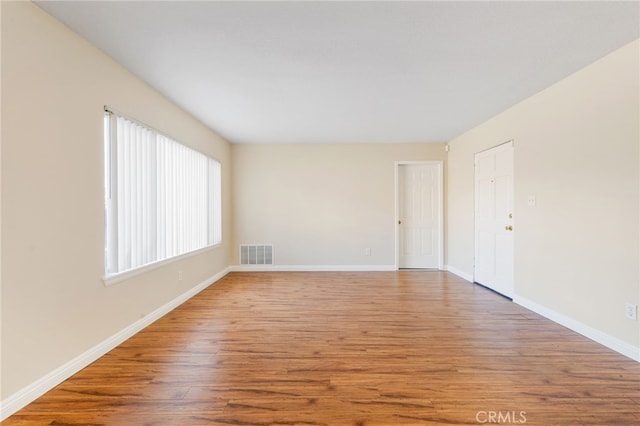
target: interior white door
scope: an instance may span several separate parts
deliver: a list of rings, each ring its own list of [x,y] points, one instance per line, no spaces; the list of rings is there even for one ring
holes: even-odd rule
[[[442,167],[441,163],[420,163],[416,164],[399,164],[398,169],[398,224],[399,228],[398,259],[398,268],[434,268],[441,269],[442,255]]]
[[[509,142],[475,155],[475,253],[474,276],[475,281],[508,297],[513,297],[513,153],[513,143]]]

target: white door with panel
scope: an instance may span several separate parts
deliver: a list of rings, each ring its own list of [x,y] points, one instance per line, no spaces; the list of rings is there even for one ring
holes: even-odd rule
[[[511,141],[486,151],[475,154],[475,248],[474,281],[508,297],[513,297],[513,182],[513,142]]]
[[[398,268],[431,268],[442,269],[442,163],[438,162],[431,163],[398,164]]]

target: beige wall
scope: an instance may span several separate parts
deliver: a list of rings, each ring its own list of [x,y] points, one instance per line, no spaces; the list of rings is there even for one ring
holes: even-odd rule
[[[2,2],[2,257],[2,398],[6,398],[215,274],[228,266],[230,229],[229,188],[230,149],[228,144],[124,69],[31,3]],[[102,284],[104,247],[103,228],[103,133],[102,110],[106,104],[155,127],[178,140],[220,160],[223,168],[224,238],[223,246],[130,279],[108,288]],[[178,283],[177,272],[184,270],[184,279]]]
[[[624,317],[625,303],[640,304],[639,241],[639,163],[639,44],[637,40],[451,141],[448,180],[448,264],[470,276],[473,272],[473,195],[474,153],[511,139],[515,141],[514,225],[515,237],[515,294],[638,348],[640,333],[638,323]],[[536,195],[536,207],[527,206],[527,195]]]
[[[445,160],[444,143],[416,143],[411,144],[283,145],[232,145],[234,241],[232,252],[232,264],[237,264],[238,244],[274,244],[275,264],[280,265],[395,265],[395,189],[394,185],[395,161]],[[365,248],[371,248],[371,256],[365,256]]]

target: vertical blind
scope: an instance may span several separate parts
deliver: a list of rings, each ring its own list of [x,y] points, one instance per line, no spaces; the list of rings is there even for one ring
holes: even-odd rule
[[[105,111],[105,165],[106,237],[106,276],[127,271],[219,243],[221,239],[221,168],[219,162],[183,145],[136,121],[111,111]]]

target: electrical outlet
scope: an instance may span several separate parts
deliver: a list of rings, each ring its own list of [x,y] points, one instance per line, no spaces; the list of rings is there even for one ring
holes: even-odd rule
[[[637,305],[631,304],[626,304],[625,307],[625,315],[628,319],[635,320],[637,319]]]
[[[183,272],[184,271],[180,270],[178,272],[178,281],[182,281],[183,277]]]
[[[371,250],[370,248],[366,248],[365,251],[365,255],[367,256],[371,256]]]

